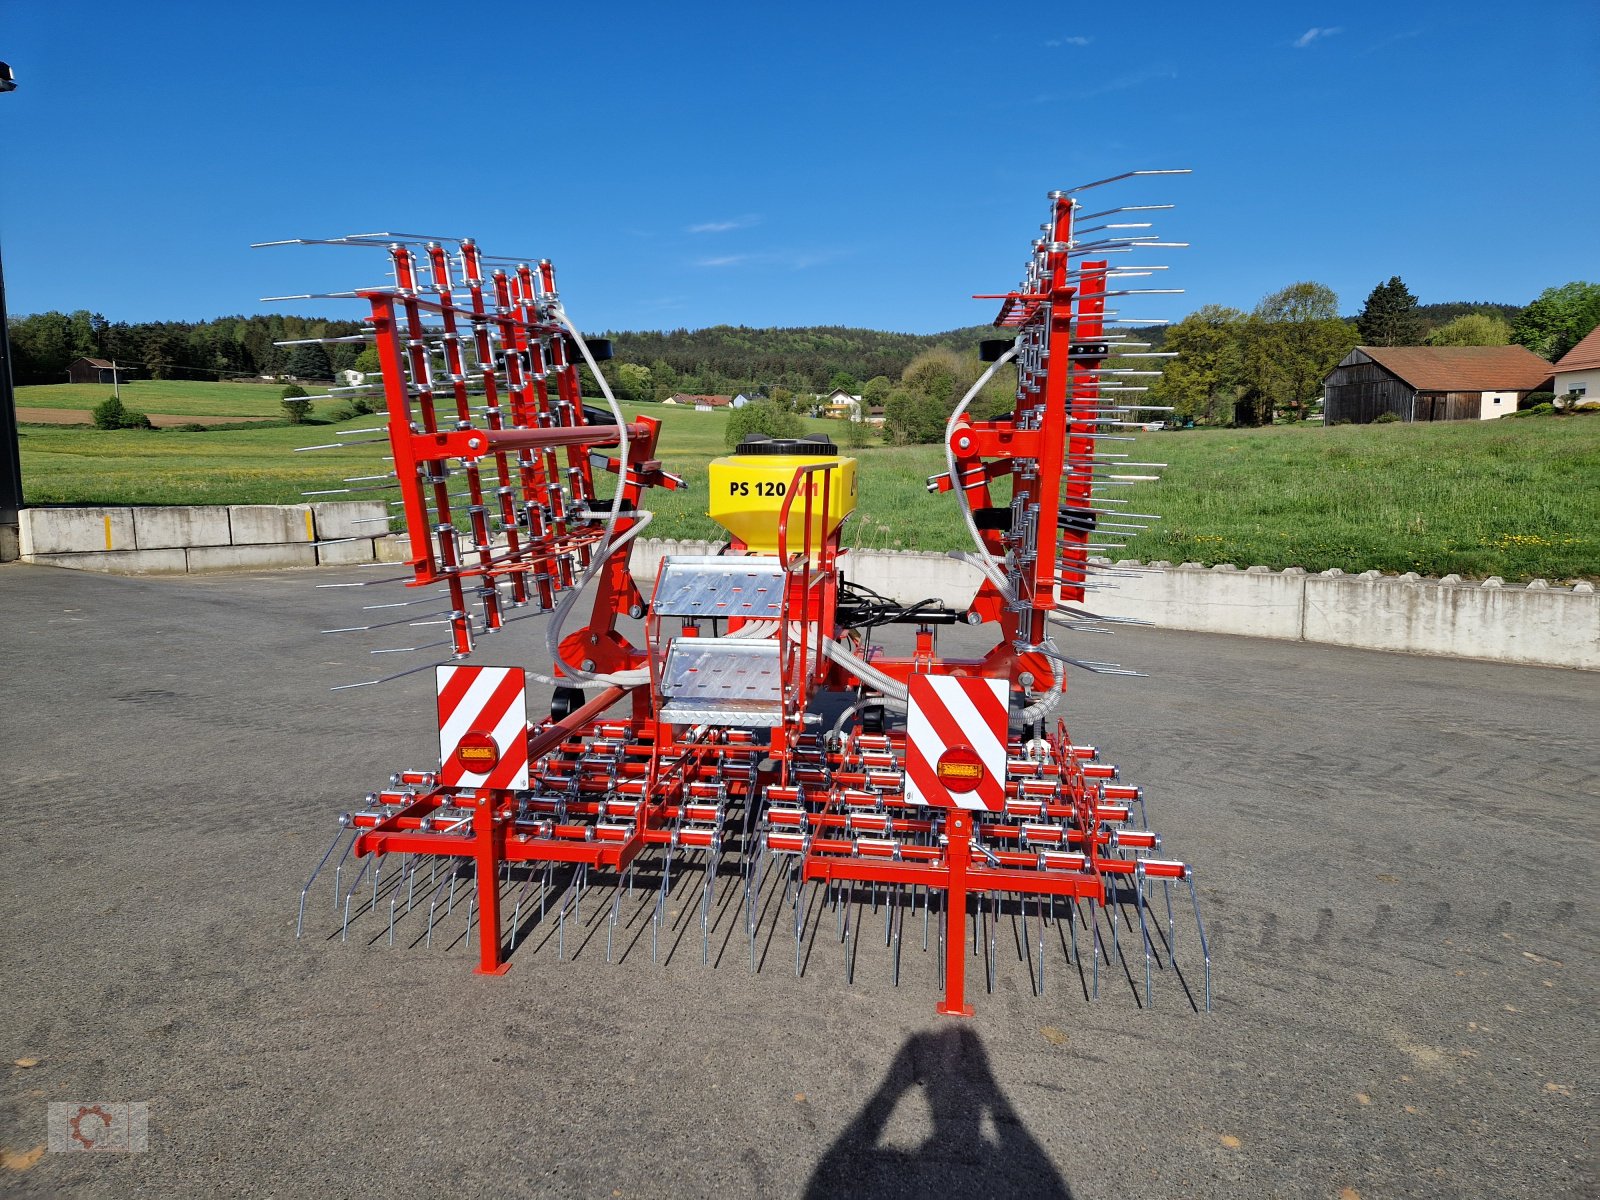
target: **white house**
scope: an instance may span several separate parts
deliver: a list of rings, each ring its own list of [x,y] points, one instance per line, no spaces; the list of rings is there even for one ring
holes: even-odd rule
[[[1600,326],[1581,340],[1553,366],[1554,382],[1552,390],[1558,398],[1574,393],[1578,396],[1576,403],[1586,406],[1600,404]]]
[[[741,408],[750,403],[762,398],[753,392],[741,392],[733,397],[729,407],[736,409]]]
[[[366,373],[350,369],[338,371],[338,382],[340,386],[352,387],[361,386],[366,380]]]
[[[822,416],[834,419],[846,419],[852,422],[860,422],[863,418],[863,396],[851,394],[841,388],[837,388],[817,398]]]

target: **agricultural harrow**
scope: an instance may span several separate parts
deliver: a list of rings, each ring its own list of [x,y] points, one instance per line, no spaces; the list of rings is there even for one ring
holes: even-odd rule
[[[1123,573],[1102,556],[1155,517],[1130,512],[1121,490],[1152,476],[1115,447],[1148,418],[1142,394],[1163,356],[1129,339],[1138,321],[1107,304],[1161,290],[1125,284],[1164,268],[1110,264],[1166,246],[1140,217],[1167,204],[1085,211],[1081,188],[1054,194],[1020,286],[1001,295],[985,373],[954,409],[945,431],[946,468],[927,485],[960,509],[981,583],[967,606],[893,600],[854,583],[841,534],[856,505],[858,464],[823,437],[748,440],[709,466],[710,514],[729,534],[721,554],[662,558],[648,599],[630,571],[630,545],[649,524],[646,491],[683,485],[656,457],[659,420],[625,416],[604,382],[608,344],[586,341],[562,306],[551,264],[487,259],[474,242],[373,233],[312,243],[375,247],[387,254],[393,283],[343,294],[366,302],[382,371],[380,419],[328,445],[387,444],[393,473],[347,480],[351,492],[386,488],[409,555],[402,579],[414,598],[368,606],[369,622],[339,632],[438,627],[442,641],[398,649],[442,659],[351,687],[433,670],[440,742],[424,769],[400,771],[349,814],[299,896],[298,937],[332,897],[337,938],[366,918],[369,940],[475,945],[478,973],[504,973],[518,945],[604,938],[606,957],[671,953],[698,927],[702,961],[747,941],[750,970],[764,963],[776,929],[792,934],[797,975],[823,935],[842,941],[850,977],[869,899],[898,986],[905,940],[917,938],[944,987],[939,1012],[967,1015],[967,960],[978,959],[993,990],[1001,924],[1010,923],[1035,992],[1044,993],[1047,957],[1061,958],[1089,996],[1113,970],[1148,1004],[1158,978],[1176,983],[1191,1006],[1210,1008],[1210,967],[1192,867],[1162,855],[1139,790],[1053,718],[1069,669],[1132,674],[1061,650],[1057,635],[1107,631],[1085,596]],[[545,671],[464,662],[513,621],[541,619]],[[977,420],[968,408],[1007,363],[1017,383],[1010,414]],[[937,638],[953,625],[993,631],[993,646],[978,658],[941,655]],[[529,721],[528,680],[553,688],[551,709]],[[605,393],[605,408],[583,402],[580,363]],[[873,638],[896,628],[908,652],[891,653]]]

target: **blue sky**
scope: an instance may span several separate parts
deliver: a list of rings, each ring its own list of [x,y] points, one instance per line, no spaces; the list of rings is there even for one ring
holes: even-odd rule
[[[994,306],[968,297],[1014,286],[1051,190],[1138,168],[1191,166],[1194,176],[1094,192],[1107,203],[1176,202],[1157,230],[1193,247],[1167,252],[1181,297],[1149,297],[1136,315],[1176,319],[1204,302],[1249,308],[1267,291],[1304,278],[1332,285],[1351,314],[1375,284],[1399,273],[1422,300],[1528,301],[1553,283],[1600,278],[1600,105],[1589,81],[1600,58],[1600,8],[1591,0],[1536,2],[1143,4],[1113,19],[1110,7],[920,3],[697,4],[223,3],[0,2],[0,58],[12,63],[20,88],[0,98],[0,237],[11,313],[87,307],[121,320],[190,319],[270,309],[258,297],[377,284],[383,273],[378,251],[246,248],[251,241],[385,229],[477,237],[488,253],[553,258],[568,309],[589,329],[836,323],[925,333],[989,320]],[[354,314],[349,301],[283,305],[287,311]]]

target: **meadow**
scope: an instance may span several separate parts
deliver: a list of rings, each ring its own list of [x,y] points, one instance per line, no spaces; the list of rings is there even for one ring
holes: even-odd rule
[[[119,396],[125,407],[142,413],[190,417],[200,424],[207,417],[258,417],[269,421],[283,418],[280,402],[283,385],[275,383],[226,383],[152,380],[122,381]],[[112,386],[99,384],[55,384],[16,388],[17,407],[88,411],[113,394]],[[330,411],[334,403],[325,401],[313,407]],[[307,392],[318,393],[318,385],[308,385]]]
[[[1538,418],[1474,423],[1140,432],[1131,443],[1104,442],[1101,449],[1168,464],[1163,481],[1119,490],[1131,511],[1162,513],[1165,518],[1114,557],[1189,562],[1419,573],[1559,581],[1600,576],[1600,417]],[[372,427],[382,419],[358,417],[338,424],[248,426],[197,432],[98,431],[84,427],[23,425],[21,442],[26,497],[33,504],[292,503],[305,491],[340,488],[346,478],[384,470],[382,443],[297,455],[295,447],[337,440],[334,430]],[[943,551],[964,546],[964,533],[951,498],[926,493],[926,477],[943,469],[943,453],[934,446],[876,447],[851,452],[861,460],[859,513],[846,529],[850,545]],[[713,538],[719,530],[706,516],[705,464],[723,450],[727,415],[648,406],[640,410],[665,422],[659,455],[689,486],[652,494],[653,537]],[[277,388],[264,384],[265,397],[241,394],[252,385],[165,384],[162,402],[137,401],[158,413],[189,403],[188,415],[277,417]],[[34,394],[63,387],[18,390],[18,407],[45,407]],[[837,422],[807,421],[807,431],[844,432]]]

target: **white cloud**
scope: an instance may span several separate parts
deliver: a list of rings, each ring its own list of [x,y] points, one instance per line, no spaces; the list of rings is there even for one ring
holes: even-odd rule
[[[747,261],[750,256],[746,255],[730,255],[704,258],[696,260],[694,265],[701,267],[713,268],[731,266]]]
[[[754,215],[743,216],[724,220],[710,221],[692,225],[687,227],[687,232],[695,234],[720,233],[751,227],[759,223],[760,218]]]
[[[1329,37],[1343,32],[1342,27],[1312,27],[1294,41],[1293,45],[1297,48],[1306,48],[1319,39]]]
[[[1045,43],[1046,47],[1054,48],[1066,45],[1075,46],[1088,46],[1093,39],[1085,36],[1065,36],[1065,37],[1049,39]]]

